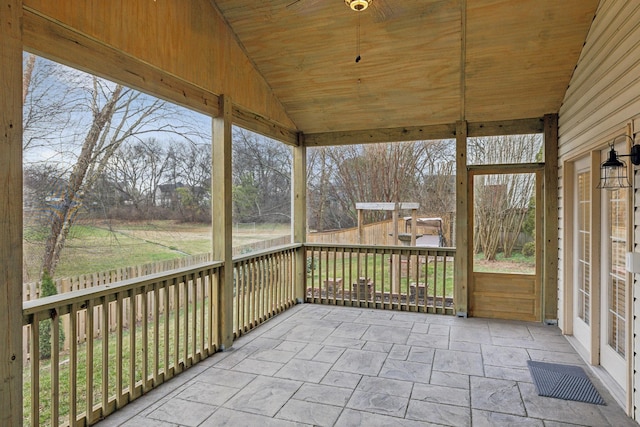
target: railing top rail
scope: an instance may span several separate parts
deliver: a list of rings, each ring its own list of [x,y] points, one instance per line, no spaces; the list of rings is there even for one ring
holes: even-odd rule
[[[224,264],[220,261],[216,261],[197,264],[169,271],[152,274],[88,288],[73,291],[23,302],[23,321],[25,324],[29,323],[27,318],[32,314],[48,310],[52,310],[75,303],[82,303],[88,300],[116,294],[116,293],[126,291],[162,281],[180,277],[193,272],[210,269],[216,269]]]
[[[456,247],[441,247],[419,246],[388,245],[345,244],[329,243],[305,243],[304,246],[311,248],[325,248],[329,249],[333,248],[340,249],[365,249],[397,251],[396,250],[422,252],[426,251],[433,252],[437,251],[442,252],[456,253]]]
[[[302,243],[293,243],[291,244],[275,246],[267,249],[252,252],[238,256],[233,257],[233,263],[236,263],[249,260],[255,258],[264,257],[264,256],[273,254],[278,252],[282,252],[286,250],[295,249],[302,247]]]

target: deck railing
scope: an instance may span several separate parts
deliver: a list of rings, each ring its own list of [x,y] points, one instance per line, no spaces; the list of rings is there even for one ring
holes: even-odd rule
[[[237,337],[262,323],[278,313],[295,304],[295,257],[296,251],[302,250],[302,245],[288,245],[234,258],[234,336]]]
[[[453,293],[455,249],[449,248],[347,245],[315,244],[306,244],[307,275],[306,280],[306,301],[323,304],[343,305],[434,313],[454,314]]]
[[[29,407],[25,412],[25,425],[89,425],[111,413],[216,351],[219,342],[214,308],[218,287],[217,280],[222,263],[205,263],[168,272],[156,274],[25,302],[23,306],[23,324],[30,326],[29,372],[24,375],[25,401]],[[76,337],[83,336],[87,340],[71,339],[68,352],[60,352],[61,323],[65,317],[68,328],[64,333]],[[40,348],[42,334],[50,336],[50,348]],[[51,357],[41,361],[41,349]],[[108,325],[113,324],[112,316],[117,326],[111,330]],[[100,325],[98,334],[94,333],[96,324]],[[128,316],[128,329],[123,325]]]
[[[23,323],[28,330],[29,350],[24,382],[25,396],[25,425],[90,425],[217,351],[219,347],[218,299],[222,262],[208,262],[197,265],[25,302],[23,306]],[[454,249],[312,244],[294,244],[237,257],[233,261],[233,335],[238,337],[296,303],[296,278],[306,276],[306,302],[449,314],[453,313],[452,293]],[[60,338],[65,334],[70,335],[68,352],[60,347]],[[296,265],[301,250],[306,257],[306,265]],[[50,343],[41,348],[41,336],[50,336]],[[51,355],[41,359],[41,349]]]

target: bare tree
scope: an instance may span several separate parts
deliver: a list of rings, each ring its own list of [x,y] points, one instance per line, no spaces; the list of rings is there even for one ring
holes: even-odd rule
[[[171,159],[171,153],[156,138],[152,137],[146,140],[129,142],[122,145],[114,154],[108,163],[106,170],[106,176],[112,184],[126,200],[132,204],[135,209],[144,214],[157,205],[156,197],[158,188],[162,181],[167,179],[166,175]]]
[[[168,154],[171,161],[169,168],[169,182],[176,193],[177,208],[183,221],[196,222],[210,222],[210,207],[211,157],[211,146],[203,144],[173,143]]]
[[[187,139],[198,133],[189,124],[176,117],[174,107],[162,101],[124,87],[39,58],[33,60],[27,56],[24,79],[25,113],[25,152],[46,159],[54,152],[60,168],[69,171],[60,192],[51,203],[52,213],[42,261],[42,271],[53,276],[70,229],[85,199],[99,178],[103,176],[109,161],[126,140],[141,140],[146,135],[157,135],[161,133],[179,134]]]
[[[290,220],[291,174],[292,156],[290,148],[279,142],[271,140],[244,129],[235,127],[233,137],[233,168],[232,172],[234,201],[234,217],[235,221],[264,222],[286,222]]]
[[[523,226],[535,185],[535,176],[530,174],[477,175],[474,184],[475,193],[474,204],[474,225],[475,231],[474,252],[483,252],[485,260],[495,260],[498,252],[502,248],[505,257],[510,257]],[[539,135],[517,135],[509,136],[479,138],[470,140],[469,149],[471,162],[478,164],[510,164],[535,162],[539,155],[541,147],[541,139]]]

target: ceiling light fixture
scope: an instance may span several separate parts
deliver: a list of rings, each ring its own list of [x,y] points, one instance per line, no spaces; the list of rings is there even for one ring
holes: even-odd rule
[[[640,165],[640,145],[635,144],[634,140],[629,135],[623,134],[613,139],[610,143],[610,150],[607,160],[601,164],[600,171],[600,180],[597,189],[613,190],[631,187],[627,174],[627,170],[626,163],[618,158],[621,157],[630,157],[630,160],[633,165]],[[622,136],[630,139],[633,144],[631,148],[630,154],[624,155],[618,154],[614,148],[615,141]]]
[[[358,12],[366,10],[369,6],[372,0],[345,0],[345,4],[355,11]]]
[[[362,12],[368,8],[372,0],[345,0],[345,4],[353,10],[357,12]],[[355,61],[356,63],[360,62],[361,58],[360,51],[360,15],[358,15],[357,29],[356,44],[356,57]]]

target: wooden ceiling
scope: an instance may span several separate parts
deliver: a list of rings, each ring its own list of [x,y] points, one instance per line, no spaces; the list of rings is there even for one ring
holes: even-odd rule
[[[212,0],[226,20],[250,59],[266,80],[298,129],[307,134],[326,132],[366,130],[454,123],[461,119],[473,122],[496,121],[540,117],[545,114],[558,112],[598,4],[598,0],[372,0],[372,6],[364,12],[354,12],[341,0]],[[360,62],[356,63],[358,20],[360,24]]]

